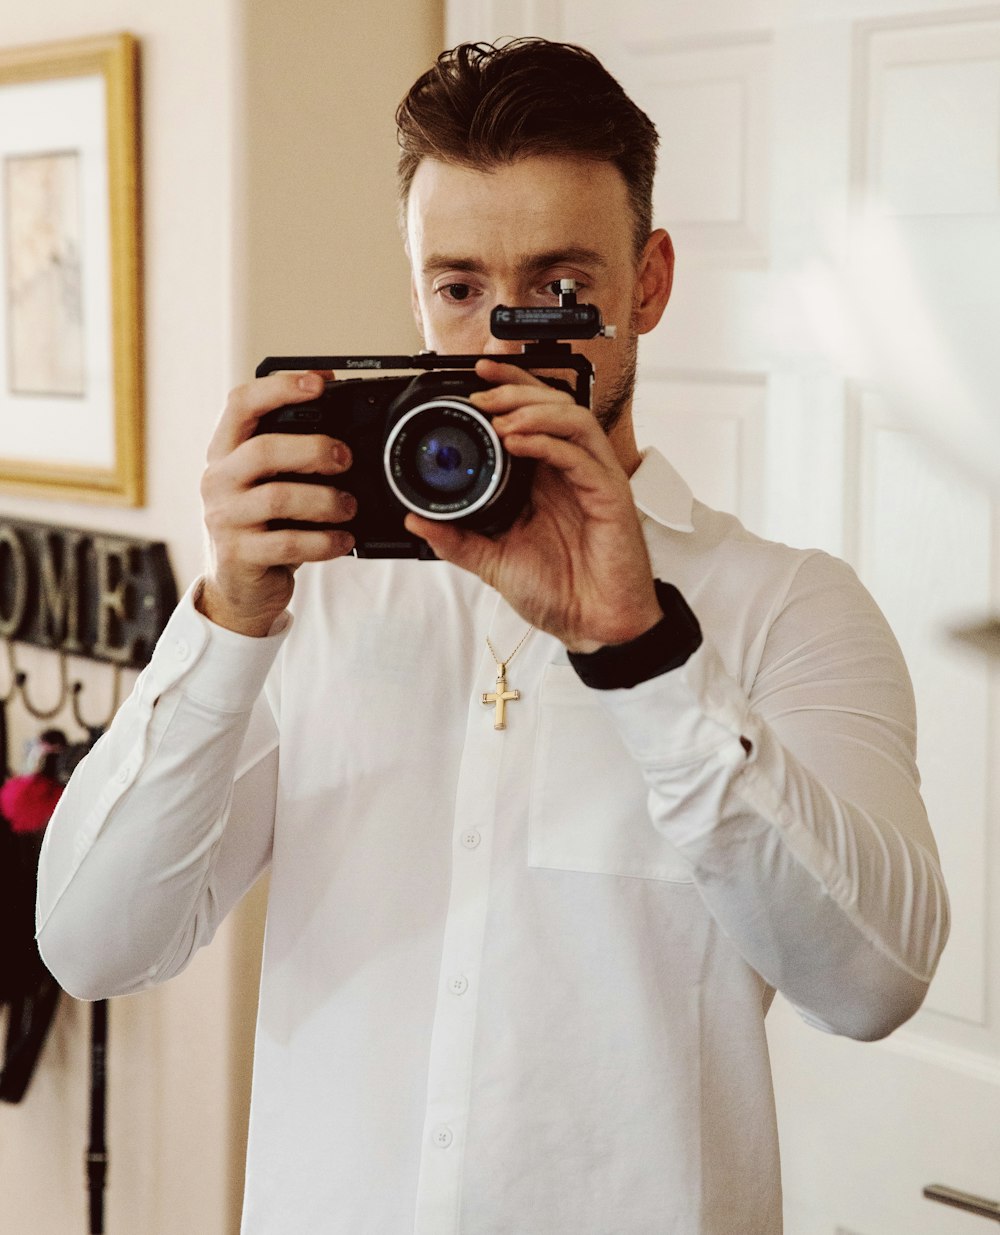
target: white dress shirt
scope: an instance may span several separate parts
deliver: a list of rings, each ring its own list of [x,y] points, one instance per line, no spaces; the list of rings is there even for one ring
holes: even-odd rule
[[[497,677],[485,636],[503,657],[520,641],[526,625],[493,590],[448,563],[344,560],[298,571],[293,609],[266,639],[249,639],[213,626],[184,598],[116,722],[75,776],[48,831],[39,878],[40,948],[67,990],[88,998],[136,992],[179,971],[266,866],[271,878],[256,1046],[244,1228],[245,1235],[777,1235],[781,1228],[778,1146],[763,1018],[777,988],[817,1027],[865,1039],[888,1034],[920,1005],[947,933],[947,902],[914,768],[914,709],[906,668],[881,613],[848,567],[824,554],[765,542],[699,503],[662,456],[650,451],[632,480],[656,576],[677,585],[700,620],[705,642],[684,666],[627,690],[594,691],[581,684],[557,640],[535,631],[509,665],[508,729],[499,732],[483,697]]]

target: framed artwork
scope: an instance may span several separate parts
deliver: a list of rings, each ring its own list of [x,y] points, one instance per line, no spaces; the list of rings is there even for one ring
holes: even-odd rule
[[[105,37],[0,51],[0,489],[66,499],[139,506],[143,500],[143,388],[139,186],[138,43],[129,33]]]

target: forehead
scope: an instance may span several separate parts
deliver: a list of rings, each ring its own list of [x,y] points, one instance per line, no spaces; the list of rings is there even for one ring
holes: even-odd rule
[[[516,261],[536,252],[556,252],[562,249],[592,250],[615,262],[629,253],[632,235],[632,217],[625,180],[612,163],[563,157],[530,157],[486,171],[476,170],[427,158],[421,161],[412,180],[407,206],[407,237],[411,260],[419,269],[433,253],[490,261]]]

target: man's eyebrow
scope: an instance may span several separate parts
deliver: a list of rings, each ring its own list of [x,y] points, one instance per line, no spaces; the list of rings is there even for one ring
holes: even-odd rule
[[[444,254],[430,254],[423,263],[423,273],[431,274],[446,270],[466,273],[485,274],[485,264],[476,259],[466,258]]]
[[[606,262],[602,255],[595,250],[582,246],[572,246],[567,248],[558,249],[527,256],[519,262],[519,267],[526,272],[538,272],[562,265],[576,265],[594,268],[605,268]]]
[[[561,265],[574,265],[603,269],[607,263],[599,252],[583,246],[573,246],[525,255],[517,260],[516,267],[520,274],[536,274]],[[432,274],[447,270],[457,272],[481,275],[488,273],[486,264],[477,258],[465,257],[442,253],[428,255],[423,264],[424,274]]]

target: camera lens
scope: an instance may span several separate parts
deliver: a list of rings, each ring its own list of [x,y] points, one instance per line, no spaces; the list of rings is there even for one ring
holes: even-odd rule
[[[468,490],[474,485],[484,463],[482,445],[460,425],[443,425],[427,432],[417,443],[414,458],[416,473],[429,493],[455,496]]]
[[[433,519],[448,520],[467,516],[490,504],[504,487],[509,469],[499,440],[488,419],[464,398],[434,398],[406,411],[391,428],[387,436],[384,456],[385,476],[396,497],[409,509]]]

